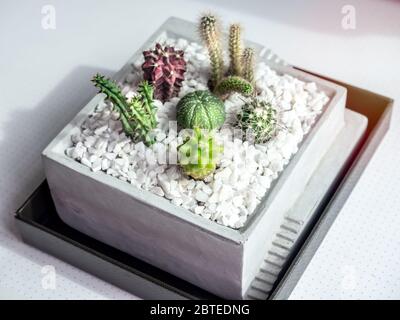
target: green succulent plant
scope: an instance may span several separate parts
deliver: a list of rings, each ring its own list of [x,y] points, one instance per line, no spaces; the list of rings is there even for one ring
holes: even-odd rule
[[[199,24],[200,35],[208,50],[211,66],[211,70],[210,89],[216,94],[224,97],[230,93],[237,92],[246,96],[252,94],[253,90],[254,58],[254,50],[247,48],[242,52],[241,28],[239,24],[231,24],[229,31],[229,49],[230,63],[227,74],[229,76],[225,78],[225,69],[222,51],[220,25],[217,19],[214,15],[209,14],[202,17]]]
[[[195,127],[190,134],[188,134],[184,139],[184,143],[178,147],[179,157],[179,163],[184,173],[189,176],[197,180],[202,180],[215,171],[218,162],[223,150],[223,146],[217,143],[212,131],[198,128],[200,127]]]
[[[224,70],[224,64],[221,43],[220,36],[221,38],[221,33],[220,26],[218,20],[214,15],[208,14],[201,17],[199,27],[199,33],[201,38],[205,44],[208,50],[210,60],[211,68],[211,87],[215,87],[219,83],[223,76]]]
[[[124,132],[135,141],[142,140],[147,145],[154,144],[155,140],[151,133],[153,129],[157,126],[156,115],[156,110],[153,103],[153,87],[146,81],[141,82],[138,87],[137,94],[133,98],[128,101],[122,93],[118,85],[113,81],[97,73],[92,80],[95,86],[99,88],[99,92],[104,93],[108,99],[112,100],[114,107],[120,112],[120,120],[122,124]]]
[[[229,52],[230,62],[229,73],[238,76],[242,76],[242,57],[241,30],[241,26],[238,24],[231,24],[229,32]]]
[[[205,90],[197,90],[186,95],[177,103],[177,119],[178,125],[182,128],[187,128],[192,129],[196,127],[204,129],[215,129],[221,127],[225,120],[225,107],[222,101],[216,96],[209,91]]]
[[[253,83],[254,79],[254,49],[250,48],[246,48],[243,53],[242,59],[243,69],[243,78],[250,82],[251,83]]]
[[[215,89],[215,93],[221,96],[229,94],[233,92],[237,92],[245,96],[250,96],[253,92],[253,88],[252,84],[243,78],[238,76],[230,76],[225,78],[219,83]]]
[[[259,100],[259,98],[251,98],[242,108],[237,117],[237,124],[239,128],[243,130],[247,138],[251,137],[257,143],[265,143],[273,136],[276,131],[277,127],[277,112],[275,108],[268,102],[263,100]]]

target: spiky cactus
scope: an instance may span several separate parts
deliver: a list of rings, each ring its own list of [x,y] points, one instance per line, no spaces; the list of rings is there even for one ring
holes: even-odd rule
[[[242,76],[242,60],[241,27],[239,24],[231,24],[229,31],[229,51],[230,61],[229,74],[238,76]]]
[[[254,58],[254,49],[252,48],[245,48],[242,58],[243,70],[243,78],[250,82],[251,83],[253,83],[254,79],[254,63],[255,65]]]
[[[185,174],[197,180],[200,180],[205,178],[215,170],[220,157],[223,151],[223,146],[217,143],[213,134],[213,131],[210,131],[196,127],[185,139],[183,144],[179,146],[179,163]]]
[[[105,94],[108,99],[110,99],[114,106],[120,112],[120,120],[122,124],[124,132],[134,140],[134,141],[141,140],[145,142],[145,144],[150,145],[155,142],[154,138],[151,134],[157,123],[155,115],[156,111],[153,104],[153,87],[146,81],[140,83],[136,94],[131,100],[127,101],[118,85],[113,81],[97,73],[93,78],[92,81],[96,87],[98,87],[100,92]]]
[[[213,88],[219,83],[223,76],[224,72],[224,64],[220,38],[221,34],[220,27],[217,18],[213,15],[209,14],[204,16],[200,18],[199,33],[201,38],[206,46],[207,47],[211,65],[211,88]]]
[[[158,43],[157,43],[154,50],[143,51],[145,61],[142,65],[144,79],[154,86],[154,97],[163,102],[167,101],[174,97],[178,96],[180,90],[184,79],[184,74],[186,70],[186,62],[184,58],[184,52],[181,50],[175,50],[175,48],[169,46],[163,47]]]
[[[257,98],[253,98],[245,104],[242,108],[237,117],[237,123],[238,127],[244,131],[244,133],[248,139],[251,138],[257,143],[264,143],[268,141],[273,135],[276,131],[277,125],[277,112],[275,108],[268,102]]]
[[[215,89],[215,93],[221,96],[234,92],[238,92],[245,96],[250,96],[253,92],[253,87],[251,83],[241,77],[237,76],[230,76],[225,78],[219,83]]]

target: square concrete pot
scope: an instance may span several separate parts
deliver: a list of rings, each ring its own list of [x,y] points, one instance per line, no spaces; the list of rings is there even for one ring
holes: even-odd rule
[[[238,230],[231,229],[196,215],[150,192],[142,190],[102,172],[93,172],[88,168],[65,155],[65,149],[71,145],[70,135],[79,131],[82,123],[105,95],[97,94],[58,135],[43,152],[45,171],[53,198],[60,218],[70,226],[96,239],[115,247],[192,283],[221,297],[237,299],[243,298],[247,289],[257,273],[263,261],[268,246],[285,216],[299,198],[317,166],[344,125],[344,114],[346,91],[343,87],[291,68],[274,65],[273,68],[280,73],[286,73],[302,80],[315,82],[318,88],[326,93],[330,97],[330,101],[310,131],[305,137],[298,151],[274,183],[244,227]],[[192,23],[171,17],[128,62],[113,78],[120,81],[130,72],[132,63],[161,36],[185,38],[190,41],[196,41],[196,26]],[[260,53],[260,60],[267,59],[263,57],[264,48],[256,44],[251,44]]]

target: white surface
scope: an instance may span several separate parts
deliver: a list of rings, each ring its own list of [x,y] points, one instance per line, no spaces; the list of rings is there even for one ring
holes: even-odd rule
[[[12,213],[39,183],[43,177],[40,153],[43,148],[88,100],[96,92],[88,80],[96,71],[108,73],[118,70],[140,44],[171,14],[193,20],[205,9],[216,9],[228,22],[238,20],[245,25],[248,38],[272,48],[289,62],[391,97],[399,101],[400,65],[398,58],[400,53],[400,2],[392,0],[351,0],[356,10],[357,26],[355,30],[342,30],[342,7],[348,1],[288,1],[274,2],[250,0],[245,3],[231,0],[207,1],[158,1],[150,5],[137,1],[2,1],[0,16],[0,95],[2,99],[0,121],[0,297],[41,298],[136,298],[60,261],[23,244],[15,232]],[[391,130],[378,150],[292,295],[294,299],[309,298],[400,298],[400,242],[397,237],[400,226],[400,149],[397,144],[400,133],[400,114],[395,107]],[[53,4],[56,10],[57,30],[41,29],[42,5]],[[57,273],[57,289],[43,289],[41,268],[46,265],[54,265]]]

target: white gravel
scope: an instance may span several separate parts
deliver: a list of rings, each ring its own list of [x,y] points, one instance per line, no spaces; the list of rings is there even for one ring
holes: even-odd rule
[[[235,229],[243,226],[267,192],[271,184],[298,149],[299,144],[329,99],[323,92],[319,91],[314,83],[306,83],[287,75],[279,75],[262,62],[257,65],[255,74],[257,86],[261,91],[261,96],[273,101],[279,113],[279,128],[275,136],[266,144],[254,145],[236,138],[232,139],[231,130],[221,130],[216,136],[224,145],[224,153],[219,166],[215,172],[204,181],[196,181],[185,176],[177,165],[164,164],[167,156],[173,155],[174,147],[182,143],[173,130],[169,131],[168,122],[175,119],[175,107],[181,97],[191,91],[206,89],[209,66],[206,51],[196,43],[189,43],[182,38],[175,42],[168,38],[167,43],[185,50],[185,58],[188,63],[186,77],[179,97],[163,104],[159,101],[155,101],[158,111],[157,143],[148,148],[141,142],[135,144],[123,133],[118,113],[113,111],[110,102],[101,102],[84,123],[79,134],[71,136],[72,146],[65,151],[67,155],[95,171],[102,171],[121,180],[170,200],[174,204],[187,209],[191,212],[221,224]],[[243,99],[237,94],[233,94],[225,103],[227,114],[225,129],[233,129],[235,116],[243,104]],[[134,65],[132,73],[127,76],[123,89],[124,95],[132,95],[141,76],[141,60]]]

